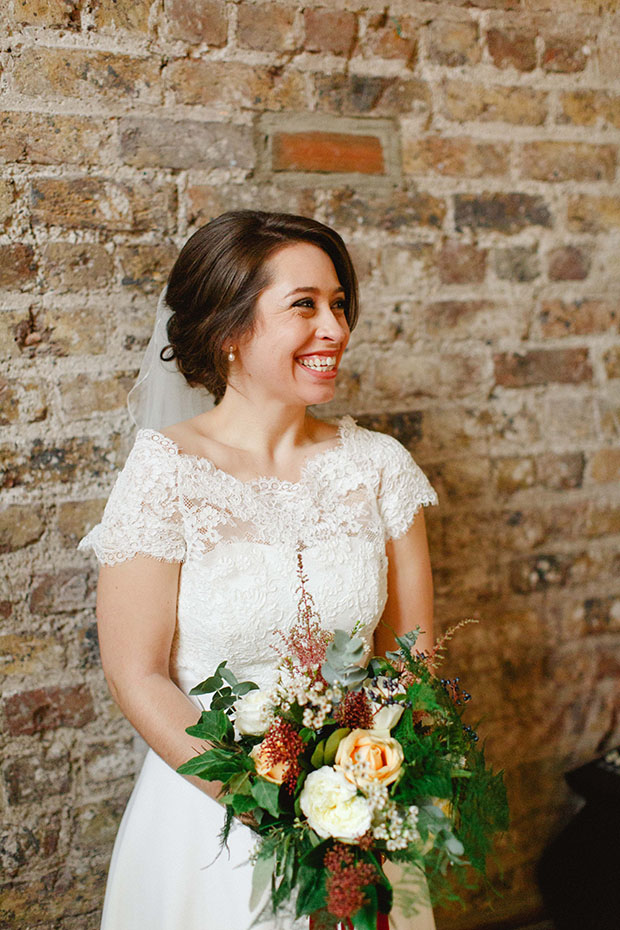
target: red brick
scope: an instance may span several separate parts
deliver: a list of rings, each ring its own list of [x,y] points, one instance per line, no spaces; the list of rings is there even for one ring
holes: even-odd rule
[[[618,331],[620,320],[620,313],[615,303],[600,299],[584,299],[573,301],[551,300],[543,301],[538,319],[538,326],[542,335],[546,337],[555,338],[567,335],[585,335]]]
[[[354,13],[345,11],[332,11],[322,8],[304,10],[305,42],[306,50],[312,52],[330,53],[336,55],[348,57],[351,53],[357,36],[357,18]]]
[[[476,64],[480,61],[481,55],[478,24],[470,20],[454,20],[438,18],[431,22],[429,29],[428,53],[430,61],[436,64],[451,67]]]
[[[14,243],[7,245],[0,245],[0,287],[20,287],[33,282],[36,277],[38,265],[34,255],[34,250],[31,245],[23,243]]]
[[[567,349],[533,349],[522,354],[512,353],[499,353],[494,356],[495,378],[497,384],[506,387],[521,387],[545,384],[550,382],[571,383],[579,383],[592,380],[592,372],[587,349],[579,348]]]
[[[522,177],[545,181],[561,182],[569,180],[588,181],[606,180],[611,182],[615,177],[617,154],[617,147],[610,145],[599,145],[587,143],[550,141],[525,143],[521,148],[522,158]]]
[[[513,67],[520,71],[526,72],[533,70],[536,66],[536,57],[535,34],[530,32],[521,32],[509,29],[505,30],[494,28],[487,31],[487,46],[495,67],[502,68]]]
[[[272,169],[276,171],[335,172],[369,174],[374,175],[386,173],[382,142],[377,136],[331,132],[307,131],[309,132],[278,132],[273,136],[272,147]]]
[[[582,72],[588,63],[588,55],[583,51],[587,41],[584,37],[562,36],[549,37],[545,41],[545,49],[542,60],[542,66],[544,70],[549,72],[570,73]]]
[[[92,177],[82,177],[74,179],[54,178],[39,178],[30,185],[31,213],[35,224],[46,224],[72,228],[84,228],[105,229],[112,232],[138,232],[153,229],[163,232],[173,230],[175,223],[176,201],[176,189],[173,183],[138,181],[133,184]]]
[[[549,208],[541,196],[518,193],[484,193],[480,194],[458,194],[454,196],[455,224],[458,231],[468,227],[475,229],[490,229],[509,234],[513,234],[531,226],[552,227],[552,219]]]
[[[294,9],[282,5],[278,3],[261,3],[253,5],[242,4],[238,7],[237,44],[242,47],[262,51],[272,51],[279,52],[294,47],[293,25],[294,21]]]
[[[562,246],[550,252],[548,258],[548,275],[551,280],[584,280],[588,275],[591,263],[589,255],[581,248],[574,246]]]
[[[406,174],[419,174],[436,173],[441,175],[474,178],[490,175],[504,175],[508,170],[509,145],[502,143],[491,143],[481,142],[467,137],[457,138],[449,138],[438,136],[429,136],[422,138],[417,137],[410,139],[405,138],[403,142],[403,169]]]
[[[370,18],[364,38],[364,48],[374,55],[388,59],[400,59],[409,66],[413,65],[417,57],[418,38],[417,33],[418,26],[413,18],[400,16],[396,19],[385,12]]]
[[[227,21],[225,5],[217,0],[165,0],[165,11],[171,37],[191,43],[206,43],[210,46],[219,47],[226,45],[227,39]]]
[[[65,726],[72,727],[82,727],[96,718],[91,695],[85,684],[68,687],[51,687],[22,692],[3,699],[3,706],[8,732],[12,735],[31,735]]]
[[[478,248],[468,244],[454,241],[444,243],[437,257],[440,279],[443,284],[480,283],[484,281],[486,273],[487,250]]]

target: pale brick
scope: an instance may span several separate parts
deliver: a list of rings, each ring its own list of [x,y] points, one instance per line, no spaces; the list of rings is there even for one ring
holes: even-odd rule
[[[452,67],[475,64],[479,62],[481,57],[478,25],[475,21],[465,20],[451,20],[443,17],[432,20],[428,32],[428,54],[430,61],[436,64]]]
[[[425,307],[423,318],[425,329],[431,336],[452,339],[479,339],[487,342],[506,338],[521,339],[527,334],[527,320],[525,312],[504,302],[498,305],[488,300],[442,300],[430,303]]]
[[[62,27],[70,29],[80,29],[82,0],[14,0],[13,7],[13,17],[15,22],[20,25],[28,25],[52,27]]]
[[[9,245],[0,245],[0,287],[10,288],[26,286],[35,282],[38,266],[33,247],[29,244],[17,242]]]
[[[517,125],[543,125],[548,112],[547,93],[532,88],[504,86],[500,85],[492,86],[450,80],[442,83],[442,102],[441,113],[448,118],[461,122],[473,120],[484,122],[506,122]]]
[[[82,177],[74,179],[54,178],[39,178],[30,184],[31,214],[35,223],[68,228],[84,228],[105,229],[111,232],[139,232],[153,229],[165,234],[174,228],[176,217],[176,189],[173,183],[138,181],[133,184],[92,177]]]
[[[541,196],[521,193],[485,193],[481,194],[458,194],[454,196],[455,225],[457,230],[469,227],[476,229],[490,229],[509,234],[516,233],[530,226],[552,227],[552,218],[549,208]]]
[[[281,187],[273,185],[259,185],[244,183],[219,186],[197,184],[189,186],[186,193],[187,211],[188,222],[194,225],[201,225],[230,209],[254,208],[260,199],[261,208],[278,212],[285,211],[302,215],[312,215],[316,208],[315,191],[302,187]]]
[[[0,117],[0,162],[25,162],[37,164],[99,164],[111,159],[111,129],[105,121],[86,117],[36,113],[12,112],[3,112]]]
[[[517,70],[525,72],[532,71],[536,66],[537,57],[535,41],[536,37],[535,32],[493,28],[487,32],[487,46],[494,65],[499,68],[513,67]]]
[[[494,272],[500,280],[507,280],[526,283],[535,280],[540,274],[540,264],[537,247],[518,246],[513,248],[503,249],[494,249],[493,254],[493,264]]]
[[[72,783],[69,753],[46,752],[42,748],[30,755],[19,757],[6,763],[3,769],[3,777],[6,787],[9,804],[13,806],[29,802],[39,802],[40,798],[68,794]]]
[[[127,32],[142,36],[149,32],[149,17],[152,6],[152,0],[95,0],[93,12],[97,29]]]
[[[226,45],[228,28],[225,4],[222,0],[165,0],[165,13],[170,34],[173,38],[194,44],[203,43],[213,47],[221,47]]]
[[[484,363],[478,354],[459,355],[455,353],[428,355],[419,355],[412,353],[409,347],[395,343],[388,355],[384,359],[380,357],[374,377],[374,383],[377,399],[404,404],[408,404],[423,398],[450,398],[467,397],[481,390],[486,380],[484,373]]]
[[[446,205],[443,199],[426,191],[410,190],[399,190],[388,193],[372,191],[356,191],[350,188],[335,190],[326,206],[327,216],[326,221],[339,228],[343,227],[357,229],[364,225],[368,225],[388,231],[408,230],[412,226],[420,226],[434,228],[441,228],[446,214]]]
[[[99,355],[105,351],[106,343],[106,330],[105,319],[94,311],[86,309],[64,310],[60,308],[49,308],[41,317],[39,325],[42,339],[37,349],[42,354],[51,354],[60,356],[73,355]]]
[[[290,50],[295,47],[295,38],[293,29],[295,17],[295,9],[279,3],[259,3],[254,5],[241,4],[238,8],[237,37],[237,44],[242,47],[265,52],[278,52]]]
[[[6,697],[2,703],[9,733],[13,735],[28,735],[58,728],[62,726],[73,727],[81,727],[94,719],[94,709],[90,692],[84,684],[70,687],[53,687],[22,692]]]
[[[0,554],[18,550],[37,542],[41,537],[45,529],[45,524],[41,510],[31,506],[13,505],[7,507],[0,511]]]
[[[500,494],[511,494],[532,487],[535,483],[535,465],[533,457],[503,457],[493,462],[493,475],[495,486]]]
[[[620,346],[615,346],[603,354],[603,363],[605,367],[605,371],[607,378],[611,379],[616,378],[620,378]]]
[[[573,301],[551,300],[543,301],[537,322],[538,329],[541,335],[552,338],[576,335],[587,335],[597,333],[604,333],[612,330],[619,331],[620,315],[616,303],[598,299],[584,299]]]
[[[79,419],[115,410],[119,411],[125,409],[127,394],[135,380],[135,373],[127,374],[119,373],[111,377],[95,379],[88,375],[81,374],[72,379],[61,379],[60,388],[62,409],[70,419]]]
[[[484,281],[486,273],[486,266],[488,250],[484,249],[479,249],[472,245],[456,241],[446,241],[437,255],[437,262],[440,280],[444,284],[480,283]]]
[[[0,487],[7,488],[21,486],[42,486],[52,483],[68,484],[80,479],[93,483],[102,479],[108,484],[123,457],[119,434],[112,434],[105,447],[90,438],[74,437],[70,439],[44,442],[40,439],[35,440],[28,449],[16,449],[15,443],[4,445],[0,450]],[[84,606],[78,599],[74,607]]]
[[[104,287],[110,284],[113,278],[114,267],[112,258],[103,245],[96,243],[76,243],[61,241],[51,241],[43,248],[41,270],[46,286],[60,292],[65,291],[88,290]]]
[[[123,246],[117,250],[122,272],[121,284],[126,287],[138,288],[146,293],[160,290],[165,283],[176,258],[178,254],[178,250],[171,242],[148,245]]]
[[[307,51],[314,52],[329,53],[340,56],[350,56],[357,36],[357,18],[354,13],[345,11],[336,11],[320,8],[304,10],[305,41],[303,46]]]
[[[278,110],[282,109],[305,110],[307,105],[304,75],[299,72],[255,67],[234,63],[199,60],[179,60],[171,63],[165,70],[165,82],[176,103],[187,105],[200,105],[217,107],[218,112],[245,109]]]
[[[119,123],[120,141],[120,152],[123,162],[138,167],[164,167],[180,169],[252,168],[255,161],[252,132],[249,127],[232,125],[228,123],[207,123],[187,120],[151,119],[122,118]]]
[[[19,377],[9,380],[0,376],[0,425],[7,425],[11,423],[24,422],[30,423],[45,420],[48,414],[48,393],[39,380],[35,381],[30,381],[23,377]]]
[[[597,196],[586,194],[580,194],[569,198],[568,209],[568,224],[570,229],[591,233],[604,232],[620,228],[620,196]]]
[[[588,473],[591,480],[598,483],[606,483],[620,480],[620,448],[605,448],[599,450],[590,456],[588,463]]]
[[[391,245],[382,250],[379,262],[382,276],[387,288],[395,290],[403,289],[406,293],[410,290],[412,279],[418,275],[423,276],[433,268],[434,252],[433,246],[429,243],[423,242],[416,242],[399,245]]]
[[[401,60],[410,67],[416,62],[418,48],[418,22],[411,17],[401,16],[396,19],[387,15],[387,11],[369,18],[363,42],[363,50],[372,55],[388,59],[397,59]]]
[[[509,146],[503,143],[492,143],[481,142],[467,137],[457,138],[449,138],[437,136],[428,136],[424,138],[404,138],[403,143],[403,169],[406,174],[434,174],[473,178],[478,178],[490,175],[504,175],[508,170]]]
[[[57,514],[57,525],[63,544],[68,548],[74,549],[80,540],[101,518],[106,500],[100,498],[83,501],[66,501],[58,505]]]
[[[589,510],[586,531],[587,536],[591,538],[608,535],[615,535],[620,534],[620,507],[607,504],[598,506],[592,503]]]
[[[582,486],[585,465],[585,458],[582,452],[559,454],[549,452],[536,457],[536,477],[537,483],[547,489],[560,491],[577,488]]]
[[[81,569],[61,569],[53,573],[37,575],[33,577],[29,600],[30,611],[36,615],[45,615],[52,613],[74,612],[92,604],[91,598],[94,588],[94,580],[89,573]]]
[[[12,77],[13,88],[20,93],[39,98],[78,97],[82,102],[93,101],[100,105],[104,103],[124,103],[135,101],[151,104],[159,104],[161,94],[159,85],[160,69],[158,59],[133,57],[129,55],[79,49],[38,48],[27,47],[16,57]]]
[[[0,226],[5,225],[11,220],[13,213],[13,206],[15,199],[15,191],[13,182],[9,180],[0,180]]]
[[[571,180],[584,181],[613,180],[615,176],[617,153],[616,147],[611,145],[571,142],[549,141],[538,141],[524,144],[521,148],[521,172],[523,177],[544,181],[560,182]]]
[[[613,128],[620,128],[620,96],[608,92],[589,90],[576,90],[563,93],[560,99],[562,110],[559,121],[582,126],[593,126],[600,123],[602,129]]]

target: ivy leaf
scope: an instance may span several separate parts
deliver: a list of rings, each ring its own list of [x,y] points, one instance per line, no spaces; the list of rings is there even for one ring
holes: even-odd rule
[[[266,809],[273,817],[278,817],[280,812],[278,800],[279,796],[279,785],[269,782],[262,778],[258,778],[252,786],[252,794],[260,807]]]

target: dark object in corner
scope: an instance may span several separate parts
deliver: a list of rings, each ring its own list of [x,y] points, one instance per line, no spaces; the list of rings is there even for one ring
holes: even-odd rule
[[[566,774],[565,778],[569,786],[586,801],[585,805],[545,851],[538,866],[538,878],[543,898],[557,930],[620,930],[620,746],[599,758]]]

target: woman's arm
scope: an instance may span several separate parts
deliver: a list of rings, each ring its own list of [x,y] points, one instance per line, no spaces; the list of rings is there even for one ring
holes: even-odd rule
[[[97,596],[98,631],[103,669],[112,695],[121,710],[146,741],[171,767],[175,768],[208,746],[183,732],[198,721],[199,713],[195,705],[170,679],[169,670],[170,653],[175,626],[180,567],[179,563],[168,563],[144,556],[138,556],[125,562],[101,568]],[[216,797],[221,783],[189,778],[192,782],[212,797]]]
[[[431,568],[423,509],[417,513],[407,533],[399,538],[389,540],[386,547],[388,562],[388,595],[385,609],[374,637],[376,654],[384,655],[386,651],[396,647],[394,636],[403,634],[419,626],[422,632],[417,642],[417,647],[420,651],[431,650],[433,643],[433,589]]]

